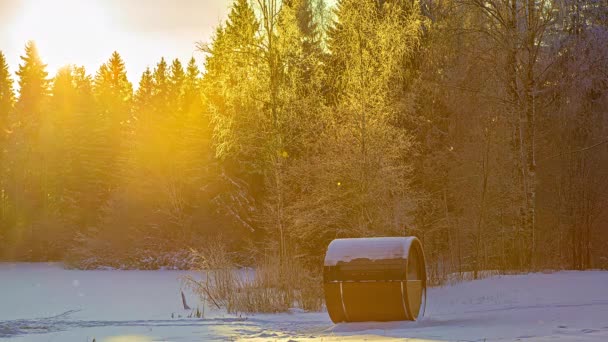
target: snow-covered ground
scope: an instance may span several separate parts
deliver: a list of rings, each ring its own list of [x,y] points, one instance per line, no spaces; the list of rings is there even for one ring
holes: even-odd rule
[[[190,311],[181,310],[180,276],[187,273],[179,271],[87,271],[65,270],[56,264],[0,264],[0,340],[19,341],[93,341],[100,342],[247,340],[271,341],[282,340],[318,340],[330,341],[381,340],[393,337],[415,341],[509,341],[513,340],[542,341],[608,341],[608,272],[593,271],[496,277],[429,290],[426,316],[418,322],[364,323],[332,324],[326,313],[310,313],[294,312],[287,314],[237,317],[205,308],[205,319],[186,318]],[[196,308],[197,298],[186,291],[189,305]]]

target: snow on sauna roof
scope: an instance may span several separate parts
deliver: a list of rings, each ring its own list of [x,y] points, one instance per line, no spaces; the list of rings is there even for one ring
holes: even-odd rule
[[[325,266],[334,266],[340,261],[348,262],[356,259],[363,258],[373,260],[391,259],[400,258],[407,258],[408,253],[412,242],[417,238],[414,237],[378,237],[374,238],[359,238],[337,239],[332,241],[329,246],[325,258]]]

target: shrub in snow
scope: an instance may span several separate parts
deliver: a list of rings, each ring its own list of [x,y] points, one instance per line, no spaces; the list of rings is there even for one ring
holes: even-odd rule
[[[189,276],[184,278],[184,283],[199,295],[201,300],[213,307],[226,310],[230,313],[252,313],[259,312],[270,313],[285,312],[294,307],[298,307],[305,310],[316,311],[322,309],[323,299],[320,277],[313,275],[308,271],[294,258],[285,258],[282,262],[276,254],[266,256],[257,260],[255,269],[246,269],[237,267],[230,255],[222,246],[198,251],[191,251],[195,259],[199,261],[199,268],[205,275],[199,279]]]

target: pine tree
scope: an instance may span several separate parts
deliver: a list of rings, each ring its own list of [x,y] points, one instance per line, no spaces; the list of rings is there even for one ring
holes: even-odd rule
[[[227,35],[229,35],[231,43],[240,50],[249,50],[253,48],[254,37],[257,35],[259,26],[256,16],[248,0],[236,0],[233,5],[227,21],[225,30]]]
[[[215,167],[213,157],[214,153],[212,144],[213,124],[205,103],[202,85],[201,73],[195,59],[191,58],[187,66],[184,84],[184,93],[182,107],[184,111],[182,128],[183,132],[183,137],[182,146],[191,146],[183,150],[192,157],[185,157],[181,160],[196,160],[194,163],[199,165],[190,165],[187,169],[197,170],[208,169],[208,174],[213,178],[214,171],[209,169]],[[205,173],[200,173],[201,177]]]
[[[20,235],[23,243],[30,243],[30,248],[19,249],[19,246],[13,245],[22,256],[28,258],[45,258],[51,251],[48,247],[45,227],[46,223],[45,218],[53,209],[51,200],[47,195],[48,186],[45,174],[50,163],[49,156],[45,156],[43,152],[40,127],[48,106],[49,82],[47,78],[46,65],[42,62],[34,42],[30,41],[26,44],[25,55],[21,57],[22,62],[19,66],[17,73],[20,90],[15,108],[12,122],[13,132],[10,136],[7,156],[11,161],[11,184],[7,187],[9,196],[13,204],[13,238]]]
[[[184,84],[186,75],[183,68],[182,64],[178,59],[174,59],[171,65],[169,76],[170,89],[169,90],[169,107],[173,113],[177,114],[183,112],[184,90]]]
[[[193,112],[202,113],[201,82],[200,74],[201,74],[194,57],[192,57],[188,63],[185,76],[184,83],[184,95],[183,99],[182,108],[185,112]]]
[[[71,228],[71,234],[75,235],[85,232],[88,228],[97,225],[99,217],[99,212],[107,198],[106,184],[103,180],[113,171],[105,162],[104,156],[107,148],[105,138],[104,116],[99,113],[96,104],[93,91],[93,81],[91,76],[87,74],[84,67],[71,67],[70,72],[69,97],[58,99],[53,91],[53,102],[71,102],[63,127],[65,139],[65,150],[67,163],[64,167],[64,183],[62,189],[62,207],[65,222],[67,227]]]
[[[185,77],[183,83],[183,100],[181,106],[183,112],[178,121],[177,129],[179,140],[177,148],[181,155],[179,159],[185,164],[183,169],[187,171],[187,178],[195,180],[207,182],[216,175],[215,165],[213,161],[212,136],[213,132],[210,115],[205,109],[201,85],[201,74],[194,58],[191,58],[187,66]]]
[[[25,56],[21,56],[22,64],[20,64],[17,72],[19,89],[19,95],[16,106],[19,116],[17,120],[21,123],[23,127],[35,127],[44,108],[46,97],[49,93],[49,85],[48,74],[46,71],[46,64],[43,63],[38,53],[37,47],[33,41],[26,43],[25,52]]]
[[[7,148],[6,143],[10,132],[9,117],[14,105],[14,100],[13,82],[10,76],[7,62],[3,53],[0,50],[0,249],[5,250],[9,247],[3,245],[7,228],[11,224],[9,216],[10,206],[11,206],[6,187],[8,186],[8,161],[5,157],[5,152]],[[0,257],[2,257],[1,252]]]
[[[201,82],[201,73],[195,59],[191,58],[187,66],[183,81],[183,94],[180,107],[182,112],[179,122],[178,129],[184,131],[186,136],[190,135],[190,139],[197,140],[191,145],[201,145],[208,150],[211,148],[211,138],[212,132],[211,123],[211,119],[207,112],[203,103],[203,98]]]
[[[317,93],[324,87],[325,77],[323,67],[323,63],[326,57],[323,49],[322,34],[322,30],[317,20],[325,14],[317,12],[322,10],[314,8],[315,4],[313,0],[293,0],[291,4],[285,3],[282,13],[282,19],[279,23],[280,36],[292,36],[291,41],[285,39],[281,39],[283,53],[285,58],[293,58],[295,66],[291,72],[291,78],[297,81],[292,83],[297,87],[297,96],[301,99],[310,99],[314,98],[315,102],[323,99],[317,98]],[[293,32],[297,26],[297,33]]]
[[[50,157],[44,176],[47,196],[52,203],[54,209],[48,213],[46,219],[55,224],[46,228],[53,231],[55,248],[63,253],[63,249],[70,244],[74,234],[83,230],[86,225],[93,223],[95,216],[93,210],[97,210],[104,193],[96,186],[105,165],[96,162],[99,141],[97,132],[99,121],[94,114],[94,101],[92,92],[91,79],[82,67],[68,66],[59,70],[52,83],[48,112],[41,121],[41,147],[45,156]]]
[[[318,23],[315,19],[315,10],[313,0],[300,0],[299,6],[297,7],[296,18],[297,16],[298,27],[302,35],[304,55],[317,54],[321,52],[321,46],[322,34]]]
[[[168,116],[170,110],[171,110],[169,101],[170,91],[169,68],[167,62],[163,57],[152,72],[153,86],[153,110],[156,116]]]
[[[259,24],[252,9],[247,0],[237,0],[233,5],[225,27],[218,27],[212,45],[205,50],[209,55],[206,60],[206,73],[204,79],[209,108],[213,122],[214,128],[216,155],[221,159],[227,160],[228,165],[233,165],[234,169],[245,174],[261,174],[263,161],[261,156],[264,152],[259,142],[265,138],[259,133],[268,131],[264,128],[268,123],[268,118],[263,117],[262,104],[258,99],[263,81],[258,78],[260,71],[260,58],[258,30]],[[251,165],[248,167],[239,167],[240,164]]]
[[[125,157],[131,137],[134,124],[131,119],[131,108],[133,99],[133,88],[127,77],[126,67],[118,52],[114,52],[108,61],[102,65],[95,75],[93,86],[93,91],[96,100],[98,113],[102,118],[102,134],[107,150],[99,155],[99,160],[108,165],[111,169],[118,170],[120,164],[125,162]],[[105,175],[103,182],[106,182],[106,188],[110,191],[115,187],[119,177],[118,171]],[[107,194],[103,197],[107,199]]]
[[[217,178],[213,179],[208,189],[217,189],[206,195],[210,202],[214,204],[215,211],[224,215],[223,220],[239,231],[244,228],[251,231],[252,198],[250,194],[262,190],[262,173],[267,161],[265,157],[268,137],[269,119],[264,112],[265,90],[263,90],[265,79],[260,77],[264,66],[260,49],[259,24],[252,8],[247,0],[238,0],[234,2],[226,24],[217,28],[212,44],[203,47],[203,51],[208,54],[205,64],[205,73],[201,89],[205,95],[205,116],[211,119],[210,126],[213,130],[213,147],[215,156],[219,159]]]
[[[94,91],[101,113],[106,115],[115,131],[120,131],[120,126],[125,124],[130,118],[130,106],[132,99],[133,91],[132,86],[127,77],[126,68],[121,56],[115,51],[108,61],[99,68],[94,80]]]
[[[57,198],[61,197],[62,186],[64,178],[63,174],[68,168],[70,163],[69,158],[71,123],[76,110],[76,100],[77,94],[74,88],[72,72],[73,68],[69,66],[60,69],[52,80],[50,90],[51,97],[50,97],[46,115],[40,120],[40,135],[42,152],[50,160],[43,176],[48,179],[46,183],[49,185],[47,192],[50,196]]]
[[[9,125],[9,114],[14,106],[15,96],[13,88],[13,82],[9,72],[8,65],[4,54],[0,50],[0,149],[4,150],[4,144],[7,134],[10,130]]]
[[[139,85],[134,97],[134,116],[138,119],[150,114],[146,112],[150,107],[152,102],[154,82],[150,68],[148,67],[143,73],[139,82]]]

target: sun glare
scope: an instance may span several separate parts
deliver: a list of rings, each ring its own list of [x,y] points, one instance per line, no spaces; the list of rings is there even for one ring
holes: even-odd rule
[[[67,64],[83,65],[89,74],[94,74],[102,64],[106,62],[114,51],[118,51],[125,61],[130,81],[136,85],[147,66],[153,67],[163,57],[169,60],[179,58],[183,63],[194,57],[198,58],[196,47],[196,42],[208,40],[212,35],[217,24],[227,13],[229,0],[200,1],[196,0],[172,3],[168,1],[149,1],[71,0],[15,0],[12,4],[10,17],[5,22],[0,16],[0,49],[8,54],[9,64],[15,70],[20,61],[18,57],[22,54],[25,43],[29,40],[35,41],[42,59],[48,66],[49,77],[53,77],[58,69]]]
[[[42,0],[24,0],[15,16],[9,31],[11,44],[18,45],[24,45],[27,40],[34,40],[49,66],[48,70],[51,75],[61,66],[67,64],[84,64],[90,72],[103,62],[100,56],[109,56],[113,49],[107,45],[111,42],[115,47],[116,39],[120,37],[115,31],[116,26],[108,12],[101,1],[91,0],[56,0],[52,1]]]

